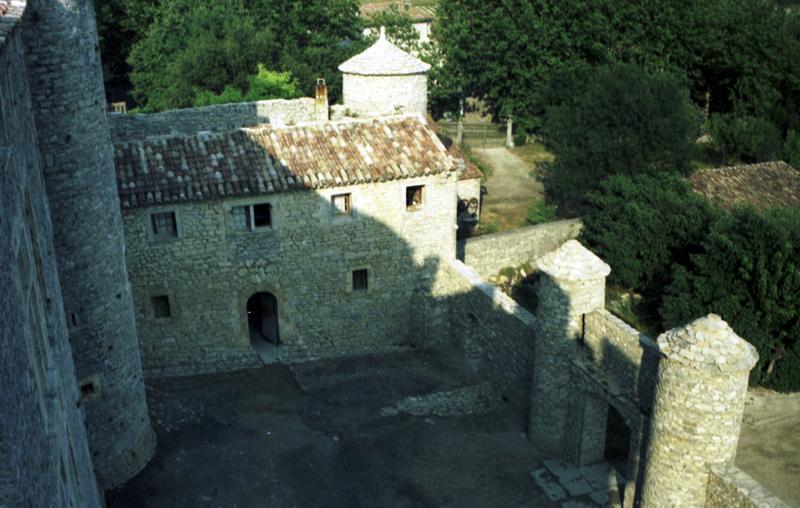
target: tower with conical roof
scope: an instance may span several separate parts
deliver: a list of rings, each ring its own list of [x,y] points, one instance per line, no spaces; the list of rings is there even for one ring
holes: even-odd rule
[[[340,65],[339,69],[343,74],[343,87],[344,105],[350,113],[359,116],[378,116],[409,113],[427,114],[427,74],[431,66],[397,47],[386,38],[385,30],[382,26],[379,38],[371,47]]]

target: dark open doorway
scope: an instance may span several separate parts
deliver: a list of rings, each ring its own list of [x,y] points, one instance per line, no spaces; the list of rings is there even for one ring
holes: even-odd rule
[[[272,294],[268,292],[258,292],[251,296],[247,302],[247,314],[249,335],[252,346],[258,350],[262,349],[261,346],[268,345],[278,345],[280,341],[278,315],[278,303],[276,297]]]

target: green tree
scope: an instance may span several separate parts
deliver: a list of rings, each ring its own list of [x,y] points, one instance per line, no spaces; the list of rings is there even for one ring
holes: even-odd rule
[[[663,171],[677,171],[685,173],[689,170],[699,123],[699,114],[688,98],[688,93],[677,78],[667,73],[649,74],[629,64],[593,69],[580,69],[558,74],[551,80],[543,94],[548,105],[543,130],[546,141],[557,158],[547,169],[546,190],[551,199],[569,212],[581,211],[586,193],[607,176],[614,174],[656,173]]]
[[[172,0],[164,4],[144,38],[134,45],[129,60],[132,68],[131,79],[134,86],[133,95],[148,110],[161,110],[191,106],[198,93],[205,91],[220,93],[229,85],[242,91],[247,85],[247,78],[257,72],[259,63],[275,61],[277,49],[272,32],[259,26],[257,19],[246,9],[243,0],[222,0],[215,2],[197,2],[193,0]]]
[[[738,116],[731,113],[726,114],[716,114],[711,116],[710,129],[714,145],[728,164],[736,164],[741,161],[749,163],[771,161],[779,158],[782,152],[782,136],[777,127],[771,122],[765,119],[748,116]]]
[[[595,191],[588,195],[582,237],[588,246],[612,267],[609,282],[644,293],[653,299],[658,300],[663,287],[669,281],[672,264],[676,262],[688,263],[688,254],[698,251],[699,245],[705,237],[716,214],[707,202],[694,193],[686,181],[677,174],[664,172],[656,174],[613,175],[603,180]]]
[[[203,91],[197,94],[193,106],[204,106],[218,104],[275,99],[293,99],[301,96],[300,90],[296,82],[292,77],[290,72],[276,72],[267,70],[263,65],[259,64],[257,73],[249,78],[247,89],[243,91],[228,84],[219,95],[209,91]]]
[[[725,215],[714,224],[699,253],[692,255],[688,264],[674,266],[673,281],[666,289],[660,312],[667,327],[678,326],[711,312],[721,315],[737,333],[755,346],[759,354],[759,363],[751,374],[751,383],[759,383],[782,390],[800,390],[798,343],[800,336],[800,208],[785,208],[758,213],[750,209],[741,209]]]

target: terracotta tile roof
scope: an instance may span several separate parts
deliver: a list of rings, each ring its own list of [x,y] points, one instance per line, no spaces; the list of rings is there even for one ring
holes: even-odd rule
[[[457,161],[461,159],[464,163],[464,169],[460,175],[459,180],[479,179],[483,177],[483,175],[479,168],[470,161],[463,153],[456,143],[452,143],[448,149],[448,153]]]
[[[213,133],[203,132],[189,136],[156,137],[138,141],[115,143],[114,148],[116,172],[121,204],[123,209],[178,202],[198,201],[236,196],[260,195],[299,189],[314,189],[393,180],[456,171],[457,166],[435,134],[418,115],[279,127],[267,125]]]
[[[406,12],[413,22],[426,22],[433,21],[436,17],[435,7],[419,6],[412,5],[408,10],[403,5],[403,1],[390,1],[386,2],[361,4],[360,9],[360,15],[369,22],[369,18],[378,13],[396,6],[402,12]]]
[[[689,179],[695,191],[723,208],[730,209],[739,205],[748,204],[758,208],[785,206],[800,206],[800,173],[783,161],[772,162],[702,170],[695,173]]]

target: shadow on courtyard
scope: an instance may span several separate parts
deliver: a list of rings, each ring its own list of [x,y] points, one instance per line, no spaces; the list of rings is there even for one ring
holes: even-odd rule
[[[410,396],[434,392],[447,392],[480,381],[460,363],[432,353],[409,352],[302,363],[290,366],[276,365],[231,373],[148,381],[147,395],[159,441],[158,453],[144,471],[121,489],[106,495],[109,507],[248,506],[415,506],[551,506],[545,496],[536,490],[529,473],[543,457],[531,448],[513,413],[501,406],[484,411],[454,397],[447,417],[391,411],[396,404]],[[471,407],[480,412],[470,415]]]

